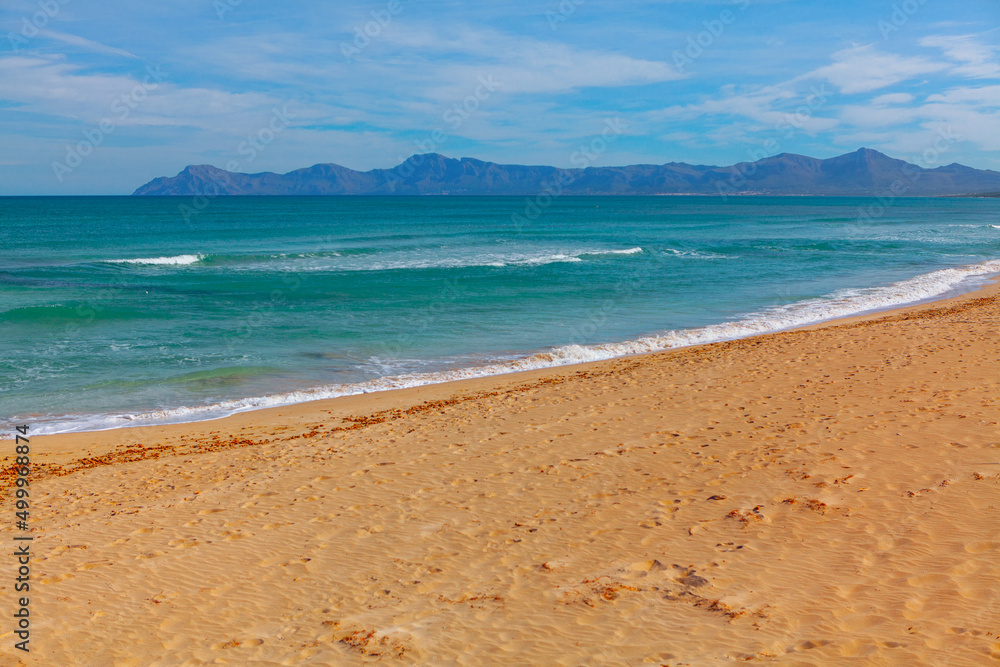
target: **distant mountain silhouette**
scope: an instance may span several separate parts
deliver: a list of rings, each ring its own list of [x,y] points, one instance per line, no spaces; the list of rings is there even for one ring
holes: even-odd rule
[[[956,163],[928,170],[865,147],[854,152],[825,160],[785,153],[757,161],[722,167],[676,163],[571,169],[542,166],[504,165],[470,158],[452,159],[439,154],[415,155],[394,168],[360,172],[334,164],[320,164],[283,174],[265,173],[249,174],[229,172],[209,165],[188,166],[175,177],[159,177],[135,190],[134,195],[527,195],[542,193],[592,195],[714,194],[931,196],[975,194],[1000,191],[1000,172],[974,169]]]

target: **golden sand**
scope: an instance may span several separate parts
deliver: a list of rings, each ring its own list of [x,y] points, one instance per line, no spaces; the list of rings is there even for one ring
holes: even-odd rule
[[[619,360],[298,405],[194,424],[32,438],[32,649],[26,665],[394,665],[714,665],[740,663],[786,665],[984,665],[1000,661],[1000,301],[995,286],[966,297],[844,323]],[[14,564],[0,578],[4,604],[0,664],[19,664],[12,623]],[[5,460],[3,541],[13,543],[10,457]]]

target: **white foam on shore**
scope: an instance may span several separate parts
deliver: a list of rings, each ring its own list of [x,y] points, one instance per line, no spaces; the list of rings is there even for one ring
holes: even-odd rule
[[[121,264],[148,265],[188,265],[193,264],[203,259],[203,255],[187,254],[167,257],[143,258],[103,260],[108,263]]]
[[[46,419],[32,425],[32,434],[45,434],[105,430],[124,427],[189,422],[219,418],[240,412],[330,398],[419,386],[594,361],[747,337],[938,298],[974,281],[1000,272],[1000,260],[991,260],[972,265],[939,270],[881,287],[842,290],[823,297],[767,309],[732,321],[689,330],[670,331],[629,341],[591,345],[568,345],[511,360],[449,371],[396,375],[360,383],[329,385],[300,391],[220,402],[212,405],[166,409],[135,414],[74,416]]]

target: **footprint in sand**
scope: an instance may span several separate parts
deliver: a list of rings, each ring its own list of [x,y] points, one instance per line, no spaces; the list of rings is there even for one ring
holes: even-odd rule
[[[863,592],[869,591],[871,587],[863,584],[848,584],[844,585],[838,585],[834,586],[834,590],[837,596],[843,599],[851,599],[856,597]]]
[[[103,566],[107,566],[114,565],[114,562],[109,560],[104,560],[100,561],[94,561],[82,563],[77,566],[77,571],[84,571],[92,569]]]
[[[854,614],[845,617],[840,620],[838,624],[842,629],[851,632],[855,632],[868,629],[889,622],[889,618],[884,616],[864,614]]]
[[[809,650],[826,646],[832,643],[830,640],[816,639],[818,640],[808,640],[800,642],[787,650],[789,652],[793,652],[803,650]]]
[[[639,576],[644,576],[645,573],[666,570],[668,567],[658,560],[654,559],[650,560],[641,561],[628,565],[625,569],[628,571],[636,573],[643,573]]]
[[[965,576],[976,572],[980,566],[980,562],[976,560],[969,560],[954,567],[950,570],[951,574],[959,576]]]
[[[190,548],[198,545],[197,540],[191,539],[176,538],[169,541],[168,545],[176,548],[183,549]]]
[[[920,587],[943,583],[949,580],[949,577],[945,575],[937,573],[927,573],[925,574],[911,577],[906,580],[908,584],[915,587]]]

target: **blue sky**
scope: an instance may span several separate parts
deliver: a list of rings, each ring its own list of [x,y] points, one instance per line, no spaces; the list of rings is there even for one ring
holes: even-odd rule
[[[327,161],[358,169],[393,166],[412,153],[430,151],[502,162],[572,166],[571,157],[613,122],[619,131],[589,165],[679,162],[725,165],[787,151],[826,158],[867,146],[912,162],[935,145],[948,145],[931,166],[956,162],[1000,171],[1000,3],[995,0],[687,1],[531,0],[495,4],[410,0],[273,3],[260,0],[173,0],[167,3],[72,0],[10,0],[0,12],[0,194],[126,194],[153,177],[175,174],[188,164],[210,164],[243,172],[286,171]]]

